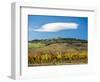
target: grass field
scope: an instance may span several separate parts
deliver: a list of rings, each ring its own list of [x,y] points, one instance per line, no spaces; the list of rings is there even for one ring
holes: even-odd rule
[[[57,38],[55,39],[36,40],[33,40],[28,42],[28,66],[38,66],[53,65],[65,65],[80,64],[87,64],[88,62],[88,56],[87,52],[88,54],[87,45],[87,41],[83,40],[76,39],[66,38]]]

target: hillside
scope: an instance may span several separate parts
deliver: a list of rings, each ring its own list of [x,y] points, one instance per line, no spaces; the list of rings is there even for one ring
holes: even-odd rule
[[[33,40],[28,42],[28,55],[29,59],[28,60],[29,66],[35,66],[40,65],[38,66],[45,65],[57,65],[62,64],[60,65],[65,64],[82,64],[87,63],[87,42],[88,41],[84,40],[69,38],[55,38],[57,39],[53,38],[55,39],[49,39],[37,40]]]

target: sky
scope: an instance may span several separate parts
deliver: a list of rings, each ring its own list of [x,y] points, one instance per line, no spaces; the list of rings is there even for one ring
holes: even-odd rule
[[[54,16],[38,15],[29,15],[28,18],[28,40],[31,41],[29,40],[42,39],[47,39],[60,37],[65,38],[74,38],[78,39],[87,40],[88,38],[88,18],[86,17],[82,17],[66,16]]]

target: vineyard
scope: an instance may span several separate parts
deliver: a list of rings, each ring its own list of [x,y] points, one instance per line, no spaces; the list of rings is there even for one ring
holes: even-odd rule
[[[33,40],[28,42],[28,66],[38,66],[53,65],[65,65],[80,64],[87,64],[88,62],[88,56],[87,52],[88,54],[87,45],[87,41],[83,40],[76,39],[64,38],[57,38],[55,39],[36,40]]]

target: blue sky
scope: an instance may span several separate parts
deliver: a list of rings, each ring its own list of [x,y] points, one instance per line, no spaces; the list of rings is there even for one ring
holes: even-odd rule
[[[67,16],[49,16],[43,15],[45,16],[41,15],[29,15],[28,18],[28,36],[29,40],[40,39],[56,38],[58,37],[67,38],[74,38],[86,40],[88,39],[88,18],[86,17],[73,17],[69,16],[71,17]]]

